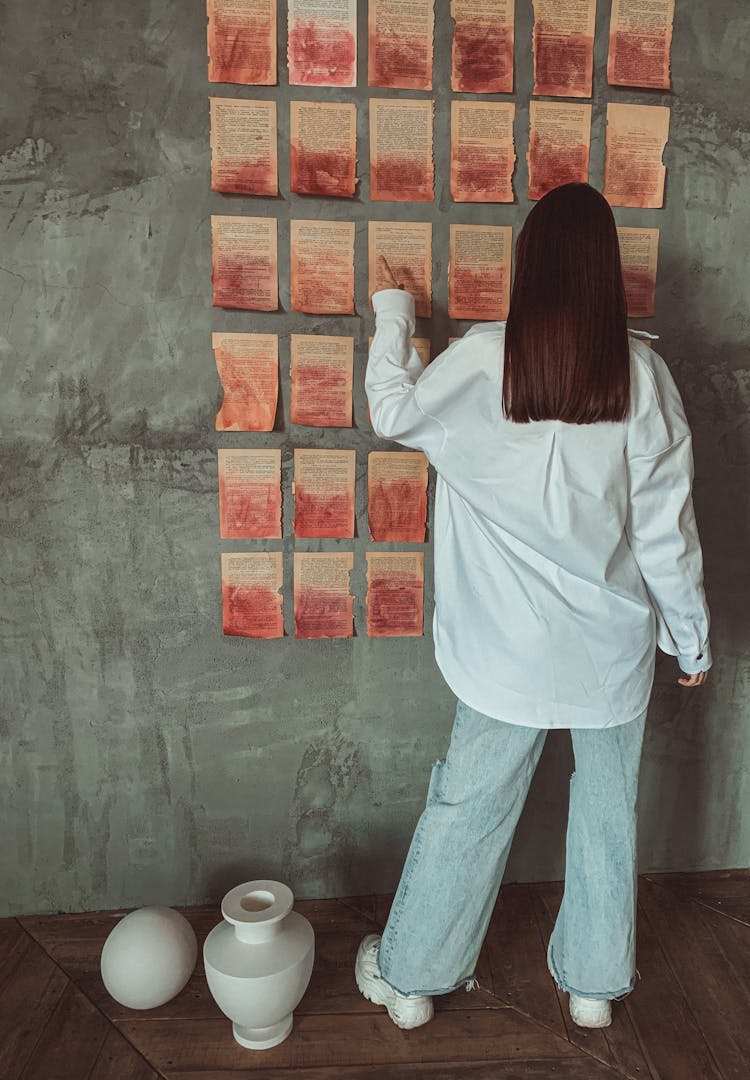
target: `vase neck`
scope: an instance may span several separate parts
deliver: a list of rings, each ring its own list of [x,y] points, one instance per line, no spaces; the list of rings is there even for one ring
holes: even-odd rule
[[[244,943],[248,943],[257,944],[265,942],[277,937],[281,930],[282,920],[269,923],[234,923],[234,932],[237,939]]]

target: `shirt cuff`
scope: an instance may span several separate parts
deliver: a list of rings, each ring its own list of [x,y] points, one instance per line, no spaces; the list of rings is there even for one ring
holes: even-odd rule
[[[415,333],[415,304],[414,297],[409,291],[391,288],[376,290],[372,295],[372,302],[375,315],[403,315],[408,321],[411,335]]]
[[[707,641],[701,653],[694,655],[685,655],[679,654],[678,659],[679,667],[685,674],[690,675],[696,674],[703,671],[707,671],[712,665],[712,658],[710,645]]]

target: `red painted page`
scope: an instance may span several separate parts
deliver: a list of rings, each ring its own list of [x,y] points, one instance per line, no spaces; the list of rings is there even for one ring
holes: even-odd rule
[[[280,591],[283,580],[283,557],[281,552],[260,552],[256,553],[222,553],[221,560],[223,634],[266,639],[283,637],[283,611]]]
[[[512,227],[503,226],[449,224],[449,288],[448,311],[451,318],[490,321],[506,319],[509,307],[512,236]]]
[[[481,102],[454,99],[451,104],[451,135],[450,186],[453,200],[459,202],[513,202],[514,197],[511,180],[516,160],[513,135],[515,105],[511,103]]]
[[[220,532],[221,538],[281,538],[281,449],[248,450],[244,449],[218,449]]]
[[[216,431],[273,431],[278,399],[278,334],[213,333],[212,340],[216,364],[223,391],[223,400],[215,420]]]
[[[353,337],[291,334],[291,419],[294,424],[322,427],[351,427],[354,342]]]
[[[627,312],[630,317],[648,317],[654,315],[655,292],[659,237],[659,228],[630,228],[618,227],[618,234],[622,267],[627,300]]]
[[[452,40],[451,59],[451,90],[468,93],[513,93],[514,31],[514,0],[451,0],[450,13],[455,22]]]
[[[419,317],[430,317],[432,312],[431,300],[432,256],[432,224],[428,222],[390,221],[372,221],[368,222],[368,294],[371,302],[373,292],[386,287],[379,270],[378,257],[384,255],[396,281],[415,297],[415,314]]]
[[[551,189],[572,182],[588,182],[591,117],[591,104],[583,104],[530,101],[530,132],[527,158],[529,173],[529,200],[538,200]]]
[[[255,195],[276,196],[278,192],[276,102],[210,97],[211,189],[215,191]]]
[[[374,541],[385,541],[425,543],[427,503],[428,462],[425,453],[408,451],[381,452],[370,452],[368,456],[368,516],[370,539]]]
[[[660,208],[663,204],[665,173],[662,156],[669,134],[670,109],[665,106],[646,106],[608,103],[607,118],[604,183],[604,196],[612,206],[632,206],[642,208]]]
[[[277,81],[276,18],[276,0],[207,0],[208,28],[208,81],[216,82],[261,85],[275,85]]]
[[[367,633],[369,637],[412,636],[421,636],[423,632],[424,556],[422,552],[366,552],[367,566]]]
[[[435,100],[429,99],[370,98],[370,198],[374,201],[394,201],[405,202],[434,201],[433,122]]]
[[[357,34],[357,0],[288,0],[288,57],[289,81],[290,85],[356,86]]]
[[[592,97],[593,49],[596,9],[596,0],[533,0],[534,18],[533,42],[534,78],[533,94],[545,96]]]
[[[350,592],[350,574],[353,568],[353,552],[314,553],[297,551],[294,555],[294,606],[295,638],[347,638],[353,636],[353,597]]]
[[[290,256],[291,270],[291,306],[294,311],[327,314],[354,314],[354,250],[355,222],[349,221],[291,220]]]
[[[294,528],[297,537],[313,537],[352,538],[354,534],[356,452],[352,450],[325,450],[295,449],[294,454],[294,493],[295,507]]]
[[[354,197],[356,181],[356,106],[351,103],[304,101],[291,101],[290,106],[290,158],[291,172],[290,191],[302,194]]]
[[[434,0],[378,0],[368,0],[368,84],[372,86],[432,90],[432,78],[434,35]]]
[[[233,217],[211,215],[213,306],[263,311],[277,311],[278,303],[277,223],[275,218]]]
[[[645,87],[657,89],[670,89],[670,58],[674,13],[674,0],[612,0],[607,71],[608,83],[615,85]]]

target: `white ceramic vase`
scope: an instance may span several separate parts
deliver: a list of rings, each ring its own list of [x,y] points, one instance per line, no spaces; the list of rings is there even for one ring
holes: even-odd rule
[[[314,932],[308,920],[293,910],[294,895],[289,887],[274,880],[256,880],[237,886],[225,895],[221,908],[224,920],[209,933],[203,947],[204,965],[209,989],[219,1008],[233,1022],[233,1034],[238,1044],[250,1049],[267,1049],[284,1041],[292,1030],[294,1010],[306,991],[312,972],[314,956]]]

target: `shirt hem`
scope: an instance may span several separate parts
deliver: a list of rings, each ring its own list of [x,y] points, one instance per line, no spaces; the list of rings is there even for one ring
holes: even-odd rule
[[[570,705],[562,705],[558,702],[534,702],[534,712],[539,713],[548,705],[551,712],[569,714],[553,719],[542,721],[535,717],[525,716],[521,718],[517,702],[501,713],[497,712],[494,705],[491,710],[474,698],[471,691],[467,692],[460,688],[460,682],[447,673],[444,665],[436,650],[435,660],[448,686],[457,698],[476,711],[497,720],[515,725],[547,730],[576,728],[591,729],[599,729],[615,727],[630,722],[643,714],[648,708],[650,693],[644,702],[621,718],[614,718],[610,712],[604,719],[602,715],[592,715],[593,723],[573,723],[586,711]],[[498,691],[502,692],[502,687],[498,687]]]

